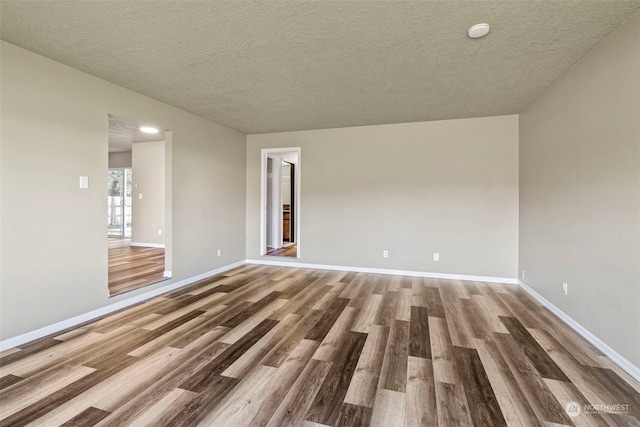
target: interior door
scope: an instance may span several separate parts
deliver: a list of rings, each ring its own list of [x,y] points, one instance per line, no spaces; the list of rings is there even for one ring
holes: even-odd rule
[[[295,231],[296,230],[295,223],[296,212],[295,208],[296,204],[295,193],[296,195],[295,186],[295,164],[290,163],[290,214],[290,242],[296,242],[296,238]]]

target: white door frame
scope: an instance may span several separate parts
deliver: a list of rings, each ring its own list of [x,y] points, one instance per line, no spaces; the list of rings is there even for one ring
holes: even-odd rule
[[[273,182],[277,183],[276,187],[278,191],[273,191],[272,202],[274,209],[272,220],[272,231],[275,236],[279,236],[276,240],[280,248],[282,245],[282,210],[281,204],[282,196],[281,173],[282,175],[282,153],[286,153],[297,152],[297,160],[295,176],[295,198],[294,202],[295,206],[295,232],[297,248],[297,258],[300,258],[300,222],[301,202],[300,198],[301,166],[301,147],[286,147],[284,148],[270,148],[261,150],[261,175],[260,240],[260,255],[265,255],[267,244],[266,238],[267,234],[267,158],[274,158],[274,166],[279,166],[273,168]]]
[[[267,207],[270,211],[271,221],[269,225],[271,229],[271,241],[266,243],[267,245],[277,250],[283,246],[283,223],[282,200],[282,157],[271,153],[267,154],[267,158],[272,160],[272,176],[270,181],[268,180],[268,184],[271,183],[271,200],[267,202]],[[269,216],[269,212],[267,212],[267,219]]]

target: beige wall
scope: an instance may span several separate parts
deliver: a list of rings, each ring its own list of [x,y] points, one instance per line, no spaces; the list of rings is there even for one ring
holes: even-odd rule
[[[116,152],[112,153],[109,153],[108,158],[108,162],[109,168],[130,168],[132,165],[132,152]]]
[[[2,146],[0,171],[1,193],[0,339],[6,339],[131,297],[169,282],[112,298],[107,298],[107,259],[105,178],[108,165],[108,113],[159,126],[174,133],[168,159],[172,164],[173,211],[167,229],[173,227],[173,282],[245,259],[245,136],[239,133],[8,44],[1,42],[1,82]],[[77,183],[81,174],[89,177],[90,189],[80,190]],[[223,250],[221,258],[215,255],[218,248]]]
[[[134,143],[132,147],[133,182],[132,195],[132,233],[131,240],[132,244],[165,244],[165,141],[160,141]],[[162,234],[157,234],[160,229]]]
[[[301,262],[322,264],[517,278],[518,204],[518,116],[498,117],[253,135],[247,136],[247,258],[260,259],[260,157],[262,148],[301,147],[300,167],[301,185]],[[433,252],[440,252],[440,262],[433,261]],[[389,250],[389,258],[382,258],[382,250]]]
[[[640,228],[640,14],[636,14],[631,20],[607,38],[520,115],[520,269],[525,271],[524,282],[634,364],[640,367]],[[562,282],[568,282],[568,296],[562,293]]]

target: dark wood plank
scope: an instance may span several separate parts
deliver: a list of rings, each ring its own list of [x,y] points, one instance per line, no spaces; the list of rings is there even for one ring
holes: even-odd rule
[[[453,351],[456,362],[462,381],[471,419],[476,427],[481,426],[498,427],[507,425],[496,398],[495,394],[476,350],[467,348],[454,346]]]
[[[337,298],[330,308],[326,311],[322,317],[305,336],[306,339],[321,341],[326,335],[345,308],[349,303],[349,299]]]
[[[335,426],[338,427],[352,427],[369,426],[371,421],[372,409],[367,407],[347,403],[343,403],[340,412],[339,417]]]
[[[0,379],[0,390],[2,390],[6,389],[12,385],[24,380],[24,378],[12,374],[8,374],[1,378]]]
[[[279,297],[280,293],[275,291],[269,294],[255,303],[237,313],[231,318],[223,323],[222,322],[222,326],[233,328],[246,320],[261,310],[269,304]]]
[[[411,356],[431,359],[431,347],[429,331],[428,316],[428,308],[412,306],[411,309],[409,339],[409,355]]]
[[[90,407],[85,410],[68,421],[61,425],[61,427],[87,427],[92,426],[96,424],[103,419],[110,415],[110,412],[106,411],[94,407]]]
[[[339,354],[336,354],[335,359],[320,388],[308,412],[306,420],[323,424],[332,425],[336,423],[340,415],[341,405],[356,367],[361,352],[366,340],[366,334],[349,331],[345,336],[345,340],[340,349]]]
[[[349,283],[355,278],[358,273],[356,272],[348,272],[341,278],[340,282],[343,283]]]
[[[546,378],[569,382],[569,380],[564,373],[518,320],[512,317],[499,316],[501,320],[512,336],[543,378]]]

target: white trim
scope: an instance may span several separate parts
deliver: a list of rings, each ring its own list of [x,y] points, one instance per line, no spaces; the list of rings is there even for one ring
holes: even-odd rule
[[[165,270],[163,273],[163,278],[171,278],[172,276],[172,271],[168,270]]]
[[[267,179],[265,179],[267,174],[267,154],[266,149],[261,149],[261,168],[260,177],[261,183],[260,216],[260,242],[259,255],[265,255],[267,245],[266,238],[266,226],[267,216],[266,212],[267,208],[266,200],[267,194]]]
[[[224,266],[168,285],[132,297],[62,321],[1,341],[0,342],[0,351],[12,348],[55,333],[66,329],[92,320],[130,306],[157,296],[191,284],[197,281],[246,264],[246,260],[242,260],[235,263]]]
[[[302,156],[301,147],[297,147],[297,161],[294,172],[295,176],[294,178],[295,192],[294,208],[295,220],[294,240],[296,244],[296,258],[301,258],[301,229],[300,225],[301,221],[301,207],[302,203],[301,192],[301,178],[302,166],[301,168]]]
[[[568,325],[612,360],[619,366],[637,380],[640,381],[640,368],[636,366],[613,349],[553,304],[541,295],[518,279],[518,285],[529,294],[557,316]]]
[[[152,243],[138,242],[132,242],[131,241],[130,246],[138,247],[142,247],[161,248],[165,248],[165,244]]]
[[[488,282],[507,284],[517,284],[517,279],[511,278],[480,276],[440,273],[400,270],[359,267],[333,265],[315,264],[296,262],[248,259],[246,263],[251,264],[272,265],[290,267],[307,268],[329,270],[348,271],[394,275],[400,275],[407,276],[459,280],[466,280]]]

